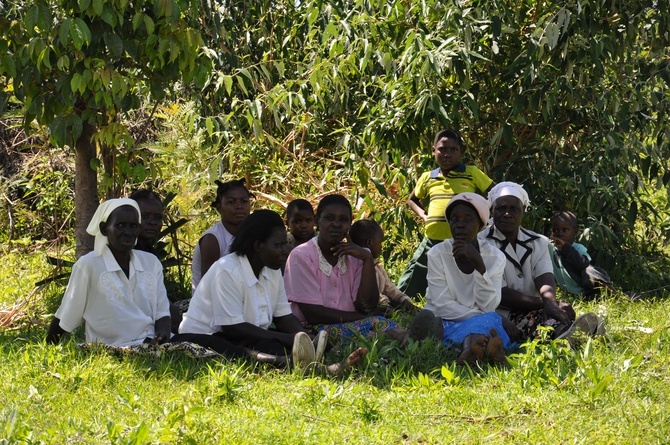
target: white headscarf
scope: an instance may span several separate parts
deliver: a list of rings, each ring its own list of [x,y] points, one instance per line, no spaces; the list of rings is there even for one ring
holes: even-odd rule
[[[94,252],[95,257],[102,255],[104,248],[108,243],[107,236],[102,234],[99,227],[101,222],[106,222],[110,214],[116,209],[123,206],[131,206],[137,210],[138,216],[138,222],[141,223],[141,213],[138,205],[135,200],[124,198],[117,199],[111,199],[106,201],[99,205],[88,226],[86,232],[95,237]]]
[[[530,205],[530,201],[527,193],[520,184],[512,182],[501,182],[491,189],[488,194],[488,199],[493,209],[495,201],[499,198],[505,196],[513,196],[517,198],[521,201],[525,211],[527,211]]]

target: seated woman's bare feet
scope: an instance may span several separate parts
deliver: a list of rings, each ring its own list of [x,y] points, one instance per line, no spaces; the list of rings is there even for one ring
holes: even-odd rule
[[[358,348],[349,355],[345,361],[329,365],[326,367],[327,373],[334,376],[338,376],[351,367],[358,366],[366,355],[368,351],[366,348]]]
[[[489,337],[485,335],[475,334],[470,334],[465,340],[463,345],[464,349],[455,362],[460,365],[466,364],[473,364],[483,359],[489,341]]]
[[[497,331],[491,327],[490,332],[491,336],[488,342],[486,349],[488,357],[493,363],[506,366],[508,364],[506,358],[504,349],[502,341],[498,335]]]

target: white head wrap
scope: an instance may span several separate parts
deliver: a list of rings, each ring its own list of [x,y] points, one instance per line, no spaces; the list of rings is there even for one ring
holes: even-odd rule
[[[493,209],[495,201],[499,198],[505,196],[512,196],[516,197],[521,201],[524,208],[527,212],[530,204],[530,201],[527,193],[520,184],[512,182],[501,182],[491,189],[488,194],[488,199]]]
[[[448,216],[456,205],[460,202],[467,202],[475,209],[482,223],[482,227],[488,223],[490,215],[489,202],[483,197],[475,193],[467,192],[463,192],[453,197],[450,201],[445,211],[445,216],[447,217],[447,221],[449,220]]]
[[[95,257],[102,255],[104,248],[108,243],[107,236],[102,234],[99,227],[101,222],[106,222],[110,214],[116,209],[123,206],[131,206],[137,210],[138,216],[138,222],[141,222],[141,213],[138,205],[135,200],[124,198],[117,199],[111,199],[106,201],[99,205],[87,228],[87,233],[95,237],[94,252]]]

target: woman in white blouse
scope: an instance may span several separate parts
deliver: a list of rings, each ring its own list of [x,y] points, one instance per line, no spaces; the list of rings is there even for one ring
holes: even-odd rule
[[[433,247],[428,254],[428,286],[425,309],[413,323],[431,326],[436,325],[431,318],[437,317],[443,341],[447,345],[462,345],[462,352],[456,361],[461,364],[466,363],[472,364],[485,358],[495,363],[506,364],[504,348],[510,346],[510,339],[503,327],[502,319],[495,311],[501,300],[501,290],[506,259],[503,253],[487,241],[477,239],[477,234],[486,224],[489,218],[489,205],[486,199],[474,193],[462,193],[452,198],[445,212],[453,237]]]

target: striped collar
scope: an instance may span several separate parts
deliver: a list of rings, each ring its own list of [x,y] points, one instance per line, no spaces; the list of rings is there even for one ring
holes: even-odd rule
[[[495,226],[491,226],[486,234],[486,238],[495,241],[495,243],[505,255],[508,261],[514,265],[517,269],[522,270],[523,265],[533,252],[533,244],[541,236],[520,226],[515,246],[512,246],[505,236]]]
[[[451,169],[447,175],[453,171],[454,172],[465,172],[466,170],[466,165],[464,164],[460,164],[458,165],[452,169]],[[441,173],[441,169],[438,167],[430,172],[430,175],[431,179],[437,179],[438,177]]]

